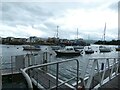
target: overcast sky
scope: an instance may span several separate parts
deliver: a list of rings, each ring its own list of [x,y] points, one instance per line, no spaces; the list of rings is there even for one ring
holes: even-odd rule
[[[2,2],[1,10],[2,14],[2,22],[0,22],[0,36],[2,37],[6,37],[10,36],[15,37],[24,37],[26,38],[31,36],[44,37],[42,38],[52,37],[56,37],[57,31],[57,26],[59,26],[58,31],[59,38],[74,39],[76,39],[77,35],[77,27],[78,29],[78,37],[80,38],[87,39],[102,40],[105,24],[106,21],[106,33],[105,35],[107,40],[117,39],[118,35],[118,0],[81,0],[77,1],[73,0],[64,2],[59,0],[55,1],[56,0],[49,2],[45,1],[39,2],[8,2],[5,0],[7,2]]]

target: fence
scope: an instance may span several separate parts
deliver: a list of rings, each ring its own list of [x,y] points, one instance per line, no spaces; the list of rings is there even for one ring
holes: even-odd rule
[[[0,71],[1,69],[1,74],[4,75],[13,74],[17,73],[21,73],[20,69],[23,68],[33,65],[44,64],[42,63],[49,62],[50,61],[50,57],[52,57],[52,55],[48,52],[40,52],[38,53],[31,54],[19,55],[15,56],[11,56],[8,61],[4,62],[1,63],[1,67]],[[4,58],[1,58],[1,61],[4,61],[2,59]],[[47,55],[47,59],[46,57]]]

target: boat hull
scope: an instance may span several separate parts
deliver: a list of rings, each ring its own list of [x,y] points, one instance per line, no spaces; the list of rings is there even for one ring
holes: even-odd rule
[[[42,49],[34,47],[29,47],[25,46],[27,47],[23,47],[23,50],[33,50],[38,51]]]
[[[85,51],[85,54],[90,54],[94,53],[94,51]]]
[[[58,57],[59,56],[78,56],[82,54],[79,52],[63,52],[55,51]]]
[[[111,52],[111,50],[109,49],[99,49],[101,53],[102,52]]]

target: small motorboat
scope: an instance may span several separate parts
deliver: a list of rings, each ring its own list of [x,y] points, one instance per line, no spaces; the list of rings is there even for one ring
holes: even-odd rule
[[[55,50],[55,51],[58,57],[59,56],[77,56],[81,55],[81,52],[83,52],[79,50],[75,50],[73,46],[67,46],[63,49],[59,50]]]
[[[101,52],[111,52],[111,48],[103,46],[99,46],[100,53]]]
[[[85,54],[90,54],[94,53],[94,50],[91,48],[89,46],[87,50],[85,50]]]
[[[40,46],[33,46],[29,45],[31,46],[23,46],[23,50],[39,50],[37,51],[41,50]]]

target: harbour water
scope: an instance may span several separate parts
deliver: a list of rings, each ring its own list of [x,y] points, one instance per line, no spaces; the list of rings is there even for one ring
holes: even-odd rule
[[[91,58],[107,58],[105,57],[113,58],[117,58],[118,56],[118,52],[116,52],[115,48],[118,46],[112,45],[107,45],[107,47],[109,47],[113,50],[110,52],[104,53],[100,53],[99,50],[99,45],[96,45],[92,44],[91,47],[94,51],[94,53],[92,54],[85,54],[84,50],[83,49],[83,54],[79,56],[75,57],[69,56],[71,57],[58,57],[54,56],[54,58],[52,58],[51,62],[54,61],[58,61],[66,59],[76,58],[80,61],[80,65],[83,65],[86,61],[87,60]],[[2,62],[1,61],[2,67],[2,69],[7,67],[9,66],[5,66],[4,63],[9,63],[11,62],[10,57],[11,59],[11,56],[23,55],[31,53],[31,51],[25,51],[23,50],[23,46],[21,45],[0,45],[0,50],[1,50],[0,54]],[[41,49],[44,51],[46,47],[49,47],[47,46],[41,46]],[[32,51],[32,53],[37,53],[40,51]],[[88,48],[86,47],[88,46],[84,47],[84,49]]]

